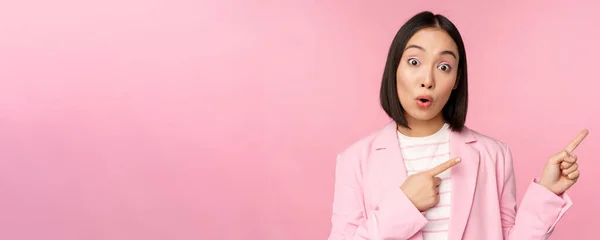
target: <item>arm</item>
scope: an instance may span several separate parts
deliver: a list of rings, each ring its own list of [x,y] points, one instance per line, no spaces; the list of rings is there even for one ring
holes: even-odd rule
[[[360,166],[358,156],[350,156],[338,155],[336,165],[332,221],[332,229],[328,240],[389,239],[408,239],[420,230],[427,223],[427,219],[423,215],[412,203],[400,188],[399,185],[396,191],[387,193],[379,204],[375,209],[366,209],[364,202],[362,186],[362,172]]]
[[[514,172],[512,155],[509,148],[504,146],[504,183],[502,190],[500,202],[500,206],[504,239],[513,240],[529,239],[536,240],[540,240],[547,239],[551,234],[556,224],[567,210],[571,207],[572,203],[569,197],[565,193],[559,196],[542,186],[538,184],[535,180],[531,182],[521,202],[518,212],[516,206],[516,184]]]

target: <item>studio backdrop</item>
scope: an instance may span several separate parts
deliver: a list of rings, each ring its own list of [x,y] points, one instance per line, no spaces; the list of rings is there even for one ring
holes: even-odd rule
[[[277,239],[295,240],[324,239],[329,235],[336,155],[354,142],[380,128],[389,121],[378,105],[378,91],[389,46],[400,25],[419,11],[428,10],[448,16],[459,27],[467,48],[470,96],[467,126],[509,144],[514,154],[519,202],[529,181],[540,175],[547,158],[561,149],[585,127],[591,132],[577,150],[582,178],[569,192],[575,204],[557,226],[552,239],[598,240],[600,201],[600,109],[598,105],[600,81],[600,34],[597,22],[599,3],[594,1],[309,1],[193,1],[175,0],[41,1],[4,1],[0,6],[0,239],[21,240],[46,239],[50,240]]]

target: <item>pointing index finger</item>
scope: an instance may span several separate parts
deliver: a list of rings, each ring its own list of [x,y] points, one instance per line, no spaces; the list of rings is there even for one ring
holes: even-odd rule
[[[459,163],[461,160],[460,158],[456,157],[438,165],[435,167],[427,171],[430,175],[435,176],[436,176]]]
[[[588,135],[589,131],[590,130],[584,129],[579,133],[577,137],[570,142],[565,149],[565,151],[567,151],[569,153],[573,152],[577,147],[585,138]]]

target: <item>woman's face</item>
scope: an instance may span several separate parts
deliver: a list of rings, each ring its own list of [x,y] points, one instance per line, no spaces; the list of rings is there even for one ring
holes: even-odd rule
[[[456,45],[452,38],[443,30],[438,28],[426,28],[417,32],[408,42],[405,48],[397,70],[397,82],[398,96],[405,112],[405,116],[408,121],[414,120],[427,121],[436,118],[442,119],[441,112],[457,83],[457,70],[459,61],[458,50]]]

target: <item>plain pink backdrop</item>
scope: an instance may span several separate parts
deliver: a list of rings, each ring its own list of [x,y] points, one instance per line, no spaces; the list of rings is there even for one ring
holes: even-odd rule
[[[539,1],[411,1],[166,1],[150,0],[68,1],[25,1],[0,2],[0,239],[112,240],[207,239],[326,239],[329,231],[336,154],[353,142],[379,128],[388,121],[378,105],[378,89],[389,44],[402,23],[417,12],[428,9],[444,14],[458,25],[466,44],[469,63],[470,104],[468,126],[508,143],[514,152],[520,199],[529,179],[539,176],[547,157],[560,150],[584,127],[592,132],[577,151],[583,176],[570,192],[575,204],[556,229],[553,239],[597,239],[600,213],[598,182],[600,178],[600,109],[598,105],[600,57],[597,2]]]

